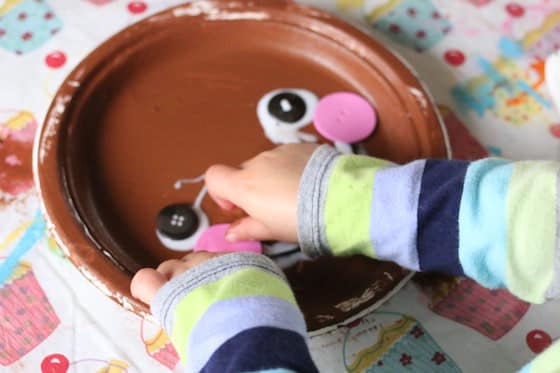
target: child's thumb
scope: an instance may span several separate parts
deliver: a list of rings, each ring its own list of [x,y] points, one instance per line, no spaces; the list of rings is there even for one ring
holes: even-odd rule
[[[167,282],[167,278],[161,273],[151,268],[143,268],[136,273],[132,279],[130,287],[132,295],[136,298],[149,305],[150,305],[157,291]]]
[[[272,237],[270,231],[264,224],[257,220],[251,217],[245,217],[240,219],[233,223],[226,234],[226,240],[232,242],[251,240],[262,241],[274,239],[276,237]]]

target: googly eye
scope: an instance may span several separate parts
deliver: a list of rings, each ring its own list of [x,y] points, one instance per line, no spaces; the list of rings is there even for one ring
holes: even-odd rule
[[[164,207],[159,213],[156,220],[156,234],[161,243],[166,247],[172,250],[181,251],[187,251],[192,249],[202,233],[209,225],[208,218],[202,209],[186,204],[174,204]]]
[[[257,112],[258,118],[261,124],[265,129],[277,126],[286,126],[296,128],[300,128],[308,124],[312,121],[314,111],[318,101],[317,95],[305,89],[295,89],[287,88],[272,91],[264,95],[260,100],[257,106]]]

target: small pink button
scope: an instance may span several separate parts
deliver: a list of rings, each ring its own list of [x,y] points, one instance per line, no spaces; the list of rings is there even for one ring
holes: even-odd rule
[[[374,131],[377,121],[377,116],[375,111],[371,104],[363,97],[354,93],[348,92],[337,92],[323,97],[317,105],[314,115],[314,124],[317,131],[323,136],[331,141],[346,143],[350,144],[358,142],[367,138]]]
[[[194,251],[223,252],[251,252],[261,254],[262,252],[262,246],[260,241],[240,241],[233,243],[227,241],[225,237],[230,225],[228,224],[212,225],[202,233],[195,245]]]

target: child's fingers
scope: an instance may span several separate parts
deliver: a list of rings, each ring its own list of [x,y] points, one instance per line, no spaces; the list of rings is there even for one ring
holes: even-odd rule
[[[167,282],[167,278],[162,274],[151,268],[143,268],[134,275],[130,287],[132,295],[136,298],[149,305],[152,301],[157,291]]]
[[[211,192],[209,191],[208,193],[210,196],[221,209],[227,211],[231,211],[237,207],[236,205],[229,201],[216,196]]]
[[[156,271],[164,276],[168,280],[180,274],[189,268],[189,265],[187,260],[174,259],[170,259],[163,262],[158,266]]]
[[[272,236],[270,231],[263,223],[253,218],[249,217],[245,217],[238,220],[231,226],[226,235],[226,240],[233,242],[247,240],[256,240],[260,241],[274,239],[276,238]]]
[[[207,170],[205,176],[205,181],[209,194],[216,203],[222,208],[228,210],[238,206],[239,197],[237,184],[239,169],[223,165],[214,165]]]

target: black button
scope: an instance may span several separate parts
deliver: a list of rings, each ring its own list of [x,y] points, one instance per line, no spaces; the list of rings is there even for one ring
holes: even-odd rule
[[[199,220],[198,216],[191,206],[187,204],[175,204],[164,207],[159,213],[157,219],[157,230],[163,235],[171,239],[178,240],[189,238],[196,232],[199,224]]]
[[[274,117],[284,122],[291,123],[297,123],[306,113],[306,105],[304,100],[296,94],[287,92],[283,92],[276,95],[271,99],[268,105],[268,112]]]

